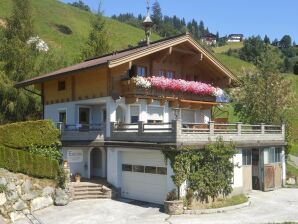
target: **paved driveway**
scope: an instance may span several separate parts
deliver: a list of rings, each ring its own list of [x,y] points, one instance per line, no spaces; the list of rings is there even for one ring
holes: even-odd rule
[[[280,190],[269,192],[263,192],[255,191],[250,194],[251,205],[248,207],[224,213],[211,214],[205,215],[195,215],[169,216],[161,212],[159,208],[153,205],[138,203],[126,203],[131,201],[125,200],[121,201],[103,200],[76,201],[65,207],[52,207],[36,212],[35,215],[41,220],[43,224],[63,224],[67,223],[76,224],[99,224],[103,223],[108,224],[112,223],[119,224],[143,224],[159,223],[165,224],[169,223],[174,224],[219,223],[279,223],[289,221],[298,222],[298,189],[280,189]]]

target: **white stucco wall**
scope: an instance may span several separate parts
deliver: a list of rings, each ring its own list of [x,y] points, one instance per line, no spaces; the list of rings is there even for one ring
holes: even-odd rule
[[[86,107],[90,108],[90,123],[95,124],[99,124],[103,122],[103,110],[107,111],[106,129],[107,129],[106,133],[109,137],[110,129],[110,122],[116,122],[116,110],[119,105],[124,113],[125,123],[130,123],[130,106],[138,106],[140,110],[139,116],[139,120],[148,123],[148,108],[153,107],[157,107],[163,109],[163,122],[167,123],[175,119],[174,110],[170,108],[168,102],[161,106],[158,100],[150,104],[147,104],[147,100],[141,99],[137,102],[129,105],[125,104],[125,98],[121,98],[115,101],[110,97],[104,97],[100,98],[70,102],[47,105],[45,107],[45,119],[49,119],[56,123],[59,121],[59,111],[66,111],[67,117],[66,124],[74,125],[79,123],[79,115],[78,115],[80,107]],[[196,123],[208,123],[211,118],[211,110],[192,110],[194,113],[194,118],[192,119]]]
[[[81,177],[89,178],[89,165],[88,163],[90,147],[79,147],[81,148],[75,147],[63,147],[62,149],[63,159],[68,161],[69,164],[71,174],[74,175],[77,173],[79,173],[83,176]],[[81,162],[69,162],[67,156],[67,151],[69,150],[79,150],[83,151],[83,161]]]
[[[243,178],[242,161],[242,150],[238,150],[237,154],[235,155],[233,159],[234,163],[234,181],[232,185],[233,188],[243,187]]]

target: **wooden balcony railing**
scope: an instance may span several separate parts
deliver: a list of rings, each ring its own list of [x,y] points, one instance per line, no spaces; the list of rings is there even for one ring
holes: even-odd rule
[[[212,96],[201,96],[193,94],[182,92],[173,91],[167,90],[163,90],[152,87],[150,89],[146,89],[138,87],[135,84],[132,80],[122,80],[121,83],[121,95],[127,97],[142,97],[146,98],[150,97],[155,98],[155,97],[159,98],[160,97],[172,99],[181,99],[197,101],[201,101],[214,102],[216,101],[216,97]]]

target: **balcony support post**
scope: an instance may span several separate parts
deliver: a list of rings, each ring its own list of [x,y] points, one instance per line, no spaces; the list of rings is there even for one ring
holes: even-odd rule
[[[236,123],[237,125],[237,134],[240,135],[242,134],[242,122],[238,122]]]
[[[261,134],[265,134],[265,124],[263,123],[261,123]]]
[[[215,125],[214,121],[209,121],[209,131],[210,135],[214,135],[215,131],[214,128],[215,130]]]
[[[281,131],[284,138],[284,140],[286,135],[285,124],[282,124],[281,127]]]
[[[172,134],[174,138],[175,142],[179,142],[182,134],[182,121],[179,119],[175,120],[172,120]]]
[[[138,124],[138,134],[141,135],[144,133],[144,121],[139,121]]]
[[[115,125],[115,122],[110,122],[110,136],[113,137]]]

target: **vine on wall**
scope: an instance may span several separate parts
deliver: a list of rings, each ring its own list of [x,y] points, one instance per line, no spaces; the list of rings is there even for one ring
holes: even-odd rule
[[[178,150],[163,151],[165,158],[169,160],[174,173],[172,179],[178,190],[178,197],[180,200],[180,187],[184,181],[188,180],[188,186],[194,193],[198,200],[207,202],[210,197],[213,201],[220,195],[226,196],[232,192],[232,183],[234,166],[232,158],[236,153],[235,145],[231,142],[229,143],[225,143],[222,138],[218,138],[215,143],[210,141],[208,145],[206,145],[204,149],[199,150],[194,147],[186,146]]]

